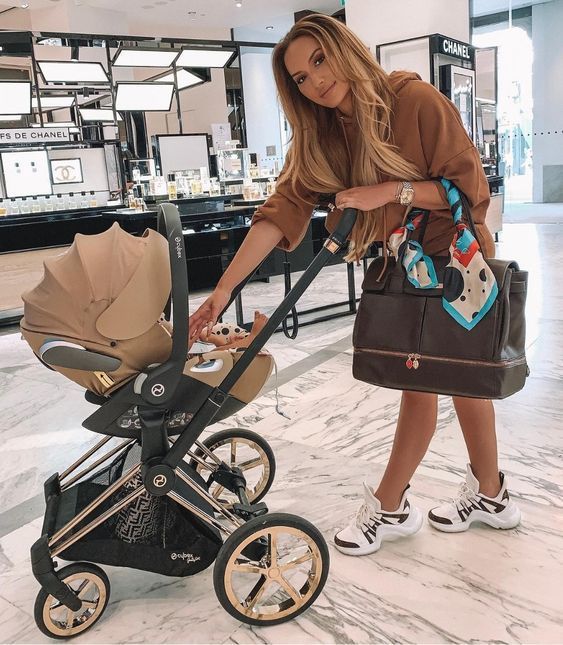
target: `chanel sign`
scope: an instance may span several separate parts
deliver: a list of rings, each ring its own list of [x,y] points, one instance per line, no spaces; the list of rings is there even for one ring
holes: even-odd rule
[[[6,128],[0,130],[0,145],[29,144],[35,144],[39,142],[70,141],[70,134],[68,128]]]
[[[439,43],[439,49],[440,53],[466,60],[473,61],[474,49],[471,45],[440,36]]]

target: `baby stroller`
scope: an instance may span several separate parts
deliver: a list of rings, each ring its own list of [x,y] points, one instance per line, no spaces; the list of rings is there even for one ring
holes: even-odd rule
[[[256,396],[272,371],[272,357],[261,349],[327,261],[343,247],[356,218],[356,210],[346,210],[336,230],[248,349],[213,351],[186,361],[188,309],[186,259],[181,223],[176,207],[166,204],[160,207],[157,230],[134,238],[115,225],[102,235],[78,236],[66,254],[45,262],[45,279],[24,297],[23,335],[41,362],[85,387],[85,398],[100,407],[83,422],[84,427],[105,437],[60,475],[56,472],[44,484],[46,509],[41,536],[31,548],[32,570],[41,587],[35,603],[35,620],[42,633],[61,640],[84,632],[96,623],[109,603],[110,580],[97,564],[125,566],[172,576],[187,576],[200,572],[215,561],[213,580],[218,600],[230,615],[250,625],[274,625],[296,617],[312,604],[324,588],[329,568],[329,552],[321,533],[304,518],[283,513],[270,513],[261,500],[270,488],[276,470],[272,449],[262,437],[248,430],[222,430],[202,440],[198,439],[207,426],[240,410]],[[57,557],[74,562],[56,571]],[[111,449],[105,444],[117,437],[122,441]]]

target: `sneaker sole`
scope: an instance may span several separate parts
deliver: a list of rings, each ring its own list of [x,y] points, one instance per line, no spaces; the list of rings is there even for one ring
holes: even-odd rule
[[[388,541],[392,541],[415,534],[420,530],[423,524],[423,516],[420,510],[416,507],[412,507],[407,521],[400,525],[379,525],[376,538],[373,543],[362,547],[352,548],[343,547],[333,542],[333,544],[338,551],[347,555],[358,556],[371,554],[379,550],[383,542]]]
[[[428,517],[428,523],[434,528],[440,531],[449,533],[464,532],[468,530],[474,522],[480,522],[497,529],[506,530],[512,529],[519,525],[521,518],[521,513],[519,508],[514,503],[496,516],[479,510],[473,511],[469,517],[463,522],[457,522],[451,525],[438,523]]]

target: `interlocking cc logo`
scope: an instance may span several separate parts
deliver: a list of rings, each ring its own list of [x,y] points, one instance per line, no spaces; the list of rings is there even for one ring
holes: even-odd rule
[[[163,395],[165,391],[165,387],[161,384],[156,384],[151,388],[151,392],[153,396],[158,397],[162,396]]]
[[[165,475],[161,474],[154,476],[153,482],[154,486],[158,488],[160,488],[166,485],[167,481],[167,479]]]
[[[58,165],[53,168],[53,173],[57,182],[64,183],[71,183],[79,178],[77,176],[76,169],[71,165]]]

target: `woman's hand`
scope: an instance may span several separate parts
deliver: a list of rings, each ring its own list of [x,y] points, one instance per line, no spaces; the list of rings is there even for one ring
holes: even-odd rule
[[[209,331],[217,321],[217,319],[231,298],[231,292],[221,288],[217,287],[213,292],[189,319],[189,338],[188,342],[189,346],[198,339],[203,329],[207,327]]]
[[[352,208],[364,211],[370,211],[381,207],[390,202],[394,202],[397,189],[397,182],[384,182],[380,184],[372,186],[362,186],[349,189],[340,192],[336,194],[336,207],[341,210],[348,208]]]

